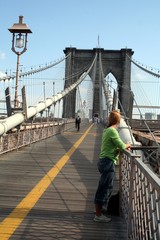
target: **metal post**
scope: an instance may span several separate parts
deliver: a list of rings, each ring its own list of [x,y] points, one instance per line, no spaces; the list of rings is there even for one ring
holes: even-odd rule
[[[19,103],[18,96],[18,87],[19,81],[18,83],[19,79],[19,72],[20,58],[20,54],[21,56],[20,52],[18,55],[17,53],[17,64],[16,75],[16,79],[15,92],[14,107],[17,108],[18,108]]]
[[[45,92],[45,82],[43,82],[43,87],[44,97],[44,101],[46,97]]]
[[[12,115],[11,103],[10,92],[9,87],[7,87],[5,91],[6,101],[7,111],[7,115],[8,117]]]
[[[53,82],[53,97],[55,94],[55,90],[54,85],[55,87],[55,82]]]

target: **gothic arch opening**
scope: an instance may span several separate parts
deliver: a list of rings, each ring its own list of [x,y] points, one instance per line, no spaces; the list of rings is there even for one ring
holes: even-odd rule
[[[91,69],[89,74],[94,81],[93,88],[94,86],[93,93],[93,115],[97,114],[101,117],[101,101],[102,101],[101,97],[102,93],[100,74],[101,70],[99,66],[101,61],[102,65],[104,76],[108,76],[108,74],[112,73],[118,83],[118,95],[122,106],[126,116],[128,117],[132,117],[133,99],[131,92],[131,80],[130,82],[131,74],[131,63],[130,59],[134,53],[131,49],[109,50],[105,50],[102,48],[86,49],[66,48],[64,51],[65,55],[70,57],[66,58],[65,77],[73,75],[78,72],[82,69],[86,70],[86,66],[90,65],[96,55],[98,56],[93,68]],[[75,118],[75,105],[76,91],[73,91],[71,95],[66,97],[64,100],[63,115],[64,117],[68,116],[68,109],[71,109],[69,116]],[[77,81],[77,76],[64,83],[66,87],[70,85]]]
[[[110,72],[105,78],[106,79],[106,83],[107,83],[112,96],[113,98],[114,90],[117,91],[118,87],[118,83],[114,75]]]
[[[75,112],[76,116],[77,114],[84,118],[88,118],[91,119],[93,108],[93,85],[92,80],[88,74],[86,77],[77,88],[76,93],[76,105]]]

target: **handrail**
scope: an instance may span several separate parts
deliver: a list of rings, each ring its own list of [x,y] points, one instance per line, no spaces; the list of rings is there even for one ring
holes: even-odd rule
[[[120,180],[121,178],[120,185],[121,208],[128,226],[128,238],[133,240],[138,239],[143,239],[148,240],[152,239],[156,240],[160,239],[160,178],[154,174],[148,166],[142,162],[142,160],[136,155],[130,152],[125,150],[120,156]]]

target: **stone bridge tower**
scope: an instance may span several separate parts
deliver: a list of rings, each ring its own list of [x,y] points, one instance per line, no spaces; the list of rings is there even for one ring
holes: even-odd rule
[[[95,48],[91,50],[80,49],[72,48],[65,48],[64,52],[66,56],[70,53],[70,57],[66,58],[65,74],[65,81],[64,88],[68,87],[72,84],[77,81],[80,76],[87,70],[87,66],[89,67],[94,58],[96,53],[100,53],[101,55],[103,71],[105,78],[111,72],[117,81],[120,101],[127,117],[132,118],[133,99],[133,95],[131,92],[131,85],[130,81],[131,75],[131,62],[127,55],[130,57],[133,55],[132,49],[110,50],[105,50],[102,48]],[[96,66],[93,67],[89,74],[90,78],[92,79],[93,85],[93,115],[96,114],[100,115],[101,103],[101,82],[99,76],[100,76],[99,61],[99,56],[97,59]],[[71,117],[75,118],[75,109],[76,89],[71,94],[64,99],[63,112],[63,117]],[[122,112],[121,106],[119,107]]]

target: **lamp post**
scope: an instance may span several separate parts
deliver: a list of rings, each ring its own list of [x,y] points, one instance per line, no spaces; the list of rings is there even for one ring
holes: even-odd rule
[[[23,24],[23,16],[19,16],[19,23],[15,23],[10,29],[8,29],[12,34],[12,48],[11,48],[13,52],[17,54],[17,60],[16,77],[15,94],[14,104],[14,108],[17,109],[19,105],[18,94],[18,87],[19,75],[20,57],[27,49],[27,37],[28,33],[32,33],[32,32],[29,28],[24,22]],[[19,50],[20,48],[21,50],[21,51]]]

